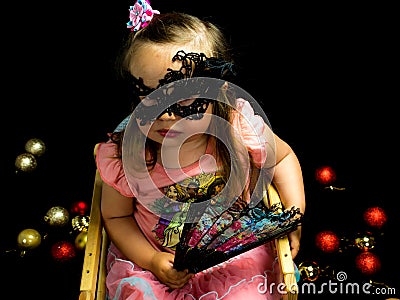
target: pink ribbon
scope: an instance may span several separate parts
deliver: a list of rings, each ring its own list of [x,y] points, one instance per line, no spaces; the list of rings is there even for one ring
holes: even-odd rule
[[[137,31],[142,28],[143,28],[148,25],[148,24],[152,19],[154,15],[155,14],[159,14],[161,13],[157,10],[153,10],[148,0],[137,0],[133,6],[130,6],[129,11],[130,12],[129,17],[130,21],[127,24],[127,28],[131,28],[131,31]]]

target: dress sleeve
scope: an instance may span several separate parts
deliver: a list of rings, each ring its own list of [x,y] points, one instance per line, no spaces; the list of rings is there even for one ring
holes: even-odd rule
[[[134,194],[128,184],[123,168],[121,159],[117,157],[117,145],[110,141],[109,142],[99,143],[96,153],[96,164],[103,182],[111,186],[121,193],[123,196],[130,197],[134,197]]]
[[[266,126],[268,126],[262,117],[262,116],[255,114],[254,110],[249,102],[243,99],[239,98],[237,101],[237,108],[234,114],[232,122],[233,127],[236,129],[241,138],[249,152],[256,166],[260,168],[265,163],[267,156],[267,145],[268,143],[266,131]]]

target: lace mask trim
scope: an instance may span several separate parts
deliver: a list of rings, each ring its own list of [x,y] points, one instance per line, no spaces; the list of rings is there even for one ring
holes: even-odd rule
[[[134,112],[134,116],[139,119],[142,126],[150,121],[154,121],[157,117],[167,113],[170,115],[173,113],[183,118],[200,120],[207,109],[209,104],[213,100],[202,98],[198,98],[197,95],[204,94],[204,90],[207,86],[202,86],[201,81],[195,81],[196,90],[193,90],[193,85],[191,84],[189,89],[184,90],[188,83],[182,82],[171,84],[177,81],[184,79],[200,77],[209,77],[228,80],[236,75],[233,64],[217,58],[212,57],[208,58],[204,53],[186,53],[181,50],[176,53],[172,59],[173,62],[178,60],[182,62],[182,67],[178,70],[167,69],[167,74],[159,82],[157,88],[151,88],[145,85],[142,78],[138,78],[131,76],[134,86],[135,94],[139,103]],[[185,105],[176,101],[171,102],[171,97],[174,90],[179,90],[179,95],[180,99],[193,99],[191,102],[184,101]],[[147,96],[151,94],[152,99],[151,104],[147,103],[147,105],[140,100],[139,96]],[[162,92],[158,93],[154,96],[152,92],[165,85],[168,87]]]

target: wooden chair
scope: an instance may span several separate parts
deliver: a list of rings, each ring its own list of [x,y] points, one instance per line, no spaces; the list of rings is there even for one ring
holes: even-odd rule
[[[298,288],[295,274],[294,263],[291,254],[289,241],[287,236],[284,236],[275,240],[275,246],[277,253],[278,259],[283,277],[283,281],[285,285],[285,289],[286,293],[282,298],[284,300],[298,300]],[[266,206],[270,207],[273,205],[279,205],[280,209],[283,209],[281,201],[279,195],[277,191],[272,184],[264,191],[263,200]]]
[[[80,288],[79,300],[106,300],[107,298],[105,281],[106,277],[106,260],[109,242],[105,231],[102,225],[102,221],[100,208],[102,184],[102,180],[97,169],[96,169],[92,198],[89,223],[88,228],[87,240],[85,248]],[[289,242],[287,236],[275,240],[275,244],[279,261],[283,276],[283,282],[285,283],[287,294],[281,299],[288,300],[296,300],[298,297],[298,291],[293,261],[291,256]],[[266,205],[270,206],[277,203],[282,208],[278,192],[271,184],[268,189],[264,191],[263,200]],[[94,154],[98,146],[96,145]]]
[[[108,244],[108,240],[107,235],[102,225],[102,221],[100,207],[101,197],[102,181],[97,169],[96,171],[91,206],[87,237],[84,256],[80,288],[79,300],[102,300],[106,299],[106,288],[105,284],[106,272],[106,260]]]

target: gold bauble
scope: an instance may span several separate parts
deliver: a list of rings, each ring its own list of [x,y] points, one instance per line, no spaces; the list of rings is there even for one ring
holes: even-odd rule
[[[364,251],[369,251],[369,250],[374,248],[375,246],[375,239],[371,234],[367,233],[360,235],[359,236],[355,238],[355,243],[358,248]]]
[[[30,153],[24,153],[19,155],[18,155],[15,161],[15,166],[20,170],[26,172],[30,172],[37,168],[37,163],[36,159],[34,155]]]
[[[59,206],[55,206],[49,209],[44,217],[44,221],[51,226],[61,227],[66,225],[69,221],[69,214],[68,210],[63,207]]]
[[[87,231],[82,231],[76,236],[75,241],[75,248],[78,250],[83,250],[85,248],[87,241]]]
[[[40,245],[42,240],[41,235],[38,231],[34,229],[29,228],[23,230],[18,234],[17,241],[18,247],[22,249],[24,254],[26,249],[27,250],[34,249]]]
[[[33,139],[28,140],[25,145],[25,150],[30,153],[34,155],[39,156],[43,155],[46,149],[46,147],[43,141],[39,139],[35,138],[31,138]]]
[[[74,217],[71,222],[72,223],[72,227],[74,231],[87,231],[88,229],[90,216],[80,216],[80,215]]]
[[[312,261],[307,261],[299,264],[298,268],[301,278],[305,281],[309,281],[313,282],[313,281],[317,280],[320,274],[320,268],[318,264],[316,262]]]

